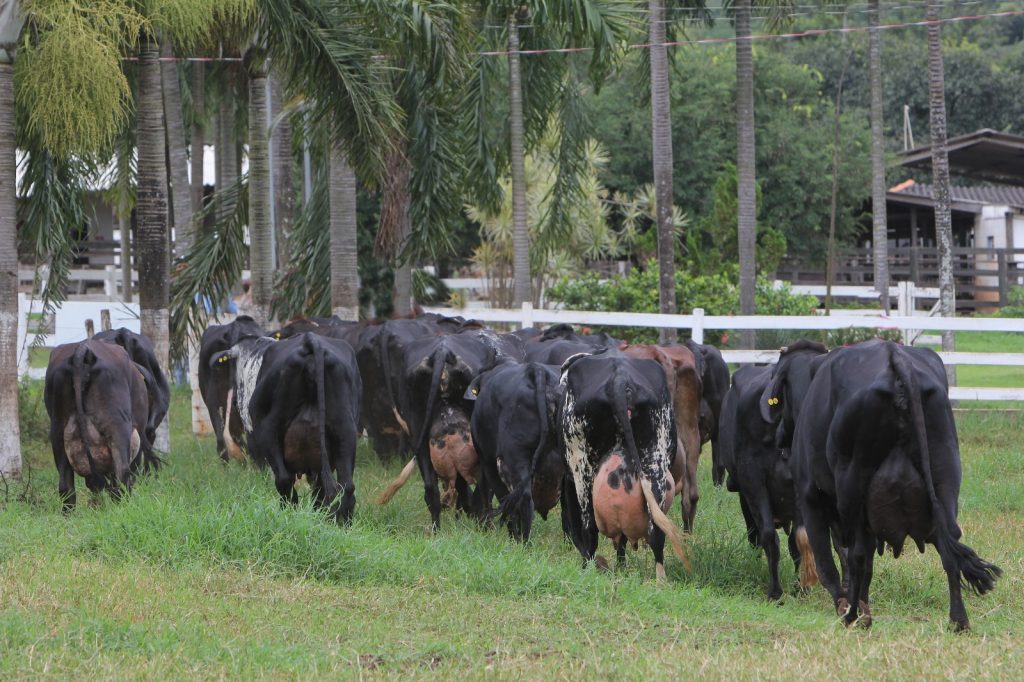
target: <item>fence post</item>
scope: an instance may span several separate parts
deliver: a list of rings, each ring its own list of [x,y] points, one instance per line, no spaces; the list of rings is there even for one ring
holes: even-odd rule
[[[105,267],[104,292],[105,296],[111,300],[115,300],[118,294],[117,287],[117,281],[114,268],[111,264]]]
[[[29,368],[29,354],[27,346],[28,317],[29,309],[26,295],[23,293],[18,293],[18,319],[17,317],[16,351],[18,359],[18,370],[19,378],[27,375]]]
[[[95,333],[94,321],[90,318],[85,319],[85,330],[87,339],[92,337]]]
[[[998,261],[999,307],[1004,307],[1008,305],[1008,285],[1009,275],[1008,271],[1007,254],[1005,250],[1000,250],[997,255]]]
[[[521,329],[529,328],[534,326],[533,317],[533,306],[532,302],[523,302],[522,307],[522,316],[520,321]]]
[[[704,344],[704,318],[705,312],[703,308],[694,308],[692,312],[693,322],[693,326],[691,330],[691,338],[695,343]]]
[[[104,331],[108,331],[112,329],[111,320],[110,309],[100,309],[101,329]]]

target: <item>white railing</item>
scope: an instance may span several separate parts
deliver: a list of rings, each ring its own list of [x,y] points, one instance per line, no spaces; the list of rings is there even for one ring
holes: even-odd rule
[[[451,315],[461,314],[481,321],[511,323],[523,328],[541,324],[563,323],[587,326],[618,326],[679,329],[688,330],[695,341],[703,343],[706,330],[794,330],[798,331],[837,330],[850,328],[942,331],[1024,332],[1024,319],[998,318],[955,318],[870,315],[844,315],[842,310],[830,316],[709,316],[698,308],[688,315],[666,315],[650,313],[603,312],[536,309],[528,302],[519,309],[497,309],[464,311],[448,308],[426,308],[427,312]],[[1024,353],[939,352],[946,365],[979,365],[1017,367],[1024,366]],[[950,388],[950,397],[959,400],[1002,400],[1024,401],[1024,388],[957,387]],[[723,358],[730,363],[772,363],[778,360],[779,350],[722,350]]]

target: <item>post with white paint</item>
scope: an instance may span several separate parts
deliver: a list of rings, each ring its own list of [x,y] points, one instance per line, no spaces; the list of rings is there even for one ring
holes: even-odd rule
[[[94,322],[91,318],[85,319],[85,327],[86,339],[91,338],[95,333],[95,329]]]
[[[188,356],[189,360],[189,381],[191,389],[192,426],[193,433],[197,435],[207,435],[212,433],[213,429],[209,413],[201,394],[199,384],[199,344],[198,339],[192,339],[189,344]]]
[[[694,308],[692,312],[693,320],[693,326],[691,332],[691,337],[693,341],[699,344],[704,344],[704,322],[705,310],[702,308]]]
[[[522,302],[522,316],[520,322],[520,329],[530,328],[534,326],[533,315],[533,304],[528,301]]]
[[[101,330],[106,331],[110,331],[112,328],[110,310],[108,309],[101,309],[100,312],[101,326]]]
[[[898,292],[897,301],[897,314],[902,317],[910,317],[914,315],[915,301],[915,286],[914,282],[904,282],[902,281],[897,283]],[[902,332],[902,340],[905,345],[910,345],[915,337],[915,332],[912,330],[904,329]]]
[[[118,299],[118,289],[117,274],[113,265],[105,265],[104,294],[109,300],[113,301]]]
[[[28,325],[29,305],[27,297],[24,293],[18,293],[18,321],[16,342],[17,341],[16,351],[18,355],[18,373],[19,377],[23,377],[28,374],[29,366],[29,354],[27,346],[27,331]]]

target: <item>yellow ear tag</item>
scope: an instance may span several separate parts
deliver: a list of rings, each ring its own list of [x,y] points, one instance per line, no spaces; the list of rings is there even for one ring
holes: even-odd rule
[[[478,387],[474,387],[472,390],[473,395],[478,395],[479,390]]]

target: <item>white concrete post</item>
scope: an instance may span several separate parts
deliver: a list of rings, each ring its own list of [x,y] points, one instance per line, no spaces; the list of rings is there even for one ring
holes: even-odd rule
[[[693,308],[692,315],[694,319],[691,335],[692,340],[697,343],[702,344],[704,343],[704,320],[705,312],[703,308]]]
[[[200,391],[198,376],[199,362],[199,345],[198,340],[194,339],[189,343],[188,355],[189,361],[189,381],[191,389],[192,425],[193,433],[197,435],[207,435],[213,432],[209,414]]]
[[[27,346],[27,331],[29,307],[27,298],[24,293],[18,293],[18,308],[17,331],[16,341],[17,343],[16,351],[18,359],[18,371],[19,377],[23,377],[27,375],[29,368],[29,354]]]
[[[117,300],[118,292],[117,279],[114,266],[110,265],[105,266],[104,295],[111,301]]]

